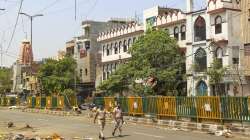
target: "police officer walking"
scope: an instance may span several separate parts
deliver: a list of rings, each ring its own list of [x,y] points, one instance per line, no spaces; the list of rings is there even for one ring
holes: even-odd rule
[[[94,120],[94,124],[95,123],[97,118],[98,120],[98,125],[100,125],[99,138],[100,139],[104,140],[105,139],[104,134],[104,130],[106,119],[106,111],[103,106],[100,106],[96,113]]]
[[[124,122],[122,112],[122,110],[119,104],[118,103],[117,107],[115,107],[113,112],[113,116],[115,123],[115,127],[112,133],[113,136],[115,136],[115,133],[118,128],[119,130],[119,135],[121,138],[122,134],[122,126]]]

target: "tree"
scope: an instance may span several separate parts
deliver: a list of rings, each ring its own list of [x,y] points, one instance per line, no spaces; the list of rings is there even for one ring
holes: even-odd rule
[[[100,87],[112,93],[116,92],[125,88],[125,89],[132,88],[132,91],[137,92],[133,94],[144,95],[153,95],[151,94],[166,95],[170,91],[172,91],[176,89],[178,85],[176,83],[181,79],[183,79],[184,75],[182,72],[184,60],[184,57],[182,57],[179,47],[175,39],[169,36],[168,32],[164,30],[151,30],[146,32],[146,34],[140,37],[132,46],[129,51],[132,56],[130,60],[126,63],[119,67],[117,71],[106,81],[103,82]],[[138,79],[142,79],[144,83],[134,83]],[[148,84],[150,80],[153,80],[152,84]]]
[[[227,70],[226,68],[222,67],[222,65],[220,61],[217,60],[219,59],[214,59],[212,63],[210,68],[208,69],[207,74],[209,77],[209,83],[213,88],[216,96],[220,94],[217,93],[219,93],[223,94],[223,91],[221,89],[221,83],[223,80],[223,76],[224,78],[225,73]]]
[[[118,93],[122,94],[122,91],[125,91],[129,89],[128,85],[129,85],[130,82],[128,81],[131,76],[129,72],[133,71],[132,70],[128,65],[125,65],[121,64],[117,70],[112,74],[110,78],[104,81],[103,82],[98,88],[102,90],[105,90],[107,95],[112,95],[114,93]]]
[[[38,76],[43,86],[44,91],[48,94],[61,92],[65,90],[66,89],[71,89],[75,79],[75,75],[76,63],[74,59],[70,57],[65,57],[64,59],[57,61],[48,59],[40,68]]]
[[[5,94],[6,92],[10,92],[12,87],[12,83],[11,79],[12,73],[11,69],[7,68],[1,68],[0,71],[0,94]]]

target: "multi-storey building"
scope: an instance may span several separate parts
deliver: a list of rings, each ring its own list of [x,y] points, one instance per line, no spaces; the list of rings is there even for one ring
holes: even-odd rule
[[[100,74],[99,70],[101,66],[101,55],[98,45],[99,47],[99,42],[97,42],[98,34],[103,31],[107,30],[111,28],[118,27],[126,23],[128,21],[117,19],[112,19],[106,22],[96,21],[89,21],[91,20],[83,21],[82,24],[83,34],[66,43],[66,54],[67,56],[71,56],[76,60],[77,64],[77,68],[76,73],[80,80],[80,83],[76,85],[79,90],[80,94],[85,96],[90,94],[95,88],[96,86],[100,81]]]
[[[66,42],[66,56],[74,56],[74,50],[75,44],[75,40],[71,40],[71,41]]]
[[[131,47],[133,42],[135,42],[136,39],[143,34],[144,30],[142,25],[136,23],[136,22],[132,22],[128,24],[118,28],[114,28],[105,32],[101,32],[98,38],[98,42],[102,43],[101,44],[102,60],[101,59],[102,65],[102,80],[107,80],[105,79],[109,78],[110,74],[115,71],[119,64],[125,61],[131,57],[131,56],[128,52],[129,47]]]
[[[239,25],[240,27],[240,16],[237,16],[240,12],[239,2],[235,0],[206,0],[207,7],[194,12],[193,0],[186,0],[187,4],[186,13],[178,9],[161,8],[157,7],[144,11],[144,21],[147,27],[149,25],[159,28],[164,28],[168,30],[171,36],[176,38],[180,47],[186,52],[186,61],[187,83],[187,94],[190,96],[215,95],[222,95],[226,94],[233,95],[234,84],[234,78],[229,74],[225,76],[223,81],[220,85],[220,93],[214,90],[213,86],[209,84],[209,78],[206,73],[212,62],[216,58],[220,61],[222,66],[231,69],[239,66],[239,50],[241,42],[238,38],[240,35]]]
[[[133,37],[141,35],[148,27],[155,28],[160,28],[168,30],[170,36],[176,38],[181,49],[186,56],[186,62],[187,84],[186,88],[188,97],[189,96],[220,95],[234,95],[241,92],[240,89],[235,87],[237,82],[237,76],[243,86],[248,86],[248,83],[241,73],[236,74],[240,67],[240,47],[242,43],[239,37],[241,35],[240,26],[240,16],[241,11],[239,1],[237,0],[206,0],[206,6],[204,9],[194,10],[193,0],[186,0],[187,3],[185,12],[179,9],[159,7],[155,7],[145,10],[143,14],[144,16],[143,22],[145,26],[139,26],[136,24],[132,24],[123,28],[113,29],[107,32],[100,33],[98,40],[101,44],[102,49],[103,79],[104,80],[114,71],[119,61],[131,57],[128,53],[124,53],[127,49],[129,38],[133,43]],[[219,85],[221,91],[215,91],[214,85],[209,84],[209,76],[207,75],[207,71],[211,66],[212,62],[216,59],[221,63],[221,67],[227,68],[229,72],[224,76],[223,80]],[[120,50],[119,53],[119,46],[122,46]]]
[[[241,34],[242,46],[240,50],[240,56],[242,56],[240,60],[242,68],[240,69],[243,69],[245,78],[247,82],[247,83],[244,87],[243,92],[245,93],[249,93],[246,95],[250,95],[250,1],[248,0],[242,0],[240,1],[241,5],[241,14],[240,12],[241,20]]]

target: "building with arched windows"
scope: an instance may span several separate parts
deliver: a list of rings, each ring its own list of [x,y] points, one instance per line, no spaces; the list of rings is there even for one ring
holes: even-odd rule
[[[154,28],[163,28],[169,31],[170,35],[176,39],[181,49],[186,54],[187,92],[188,96],[220,95],[234,95],[234,90],[236,76],[235,70],[240,68],[241,64],[239,60],[240,56],[240,47],[242,43],[239,38],[241,34],[240,27],[240,16],[241,10],[239,1],[235,0],[206,0],[206,6],[204,9],[194,10],[194,5],[193,0],[186,0],[186,10],[185,12],[179,9],[155,7],[148,9],[144,11],[144,29],[147,29],[148,24]],[[229,73],[225,75],[219,86],[221,90],[219,94],[214,90],[214,86],[209,83],[209,77],[206,72],[210,68],[211,64],[216,58],[220,62],[221,66],[228,68]],[[242,74],[238,74],[243,85],[248,86],[248,84]]]
[[[143,26],[135,22],[131,22],[127,24],[104,32],[99,33],[98,42],[101,44],[100,49],[101,47],[102,58],[101,63],[102,61],[102,73],[101,78],[102,76],[102,81],[108,79],[110,76],[117,68],[121,63],[125,63],[131,56],[128,52],[129,49],[136,40],[137,38],[143,34],[144,30],[143,31]]]
[[[248,27],[249,21],[250,10],[247,0],[203,0],[207,3],[205,9],[194,10],[194,5],[193,0],[186,0],[186,10],[184,11],[174,8],[156,6],[143,11],[143,25],[139,25],[135,23],[131,23],[125,26],[114,28],[105,32],[99,32],[98,41],[101,45],[102,61],[102,80],[106,80],[110,75],[115,70],[119,63],[123,62],[131,57],[127,51],[136,38],[144,33],[148,28],[158,29],[160,28],[168,31],[171,37],[174,37],[177,41],[180,47],[180,49],[186,57],[186,63],[185,63],[187,78],[186,84],[184,88],[187,92],[188,96],[222,95],[236,95],[241,96],[240,85],[245,88],[244,95],[250,92],[250,79],[241,71],[250,69],[250,64],[248,64],[249,68],[246,68],[245,64],[250,62],[245,59],[249,60],[247,50],[249,47],[249,30],[243,30]],[[218,60],[220,67],[227,68],[227,71],[219,84],[220,89],[219,93],[215,90],[214,85],[211,84],[207,72],[214,60]],[[241,13],[245,10],[244,14]]]

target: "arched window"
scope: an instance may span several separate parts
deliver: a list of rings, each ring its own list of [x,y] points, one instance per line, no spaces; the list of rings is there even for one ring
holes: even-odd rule
[[[124,40],[123,45],[123,52],[127,52],[127,40]]]
[[[222,20],[221,16],[217,16],[215,19],[215,34],[223,33],[222,32]]]
[[[217,59],[221,59],[223,56],[223,52],[222,48],[218,47],[216,50],[216,57]]]
[[[86,68],[85,70],[85,74],[87,77],[88,73],[88,70]]]
[[[177,40],[179,40],[179,29],[180,28],[176,27],[174,29],[174,38]]]
[[[216,51],[215,55],[218,62],[220,63],[220,67],[224,66],[223,65],[223,58],[222,60],[223,56],[223,52],[222,48],[218,47],[216,50]]]
[[[203,81],[201,81],[197,84],[196,88],[197,96],[207,96],[208,90],[207,84]]]
[[[113,64],[110,64],[110,71],[112,75],[113,69]]]
[[[196,51],[195,55],[195,59],[196,71],[198,72],[202,72],[206,71],[207,67],[207,58],[206,51],[204,49],[200,48]]]
[[[106,80],[106,72],[103,72],[103,80]]]
[[[114,72],[116,69],[116,63],[112,64],[112,71]]]
[[[131,45],[132,43],[130,37],[128,40],[128,48],[132,46]]]
[[[118,43],[116,41],[114,48],[114,54],[118,54]]]
[[[114,64],[115,70],[117,69],[117,63]]]
[[[109,45],[107,45],[106,48],[106,53],[108,57],[110,54]]]
[[[105,53],[105,46],[104,44],[102,52],[104,57]]]
[[[107,64],[106,69],[107,74],[106,78],[108,79],[110,74],[109,68],[109,64]]]
[[[206,40],[206,23],[204,18],[200,16],[196,19],[196,20],[194,24],[194,33],[195,31],[194,37],[194,41],[196,42]]]
[[[113,43],[111,43],[110,50],[110,55],[112,55],[113,51]]]
[[[82,78],[82,74],[83,70],[81,68],[80,70],[80,78]]]
[[[119,53],[121,53],[122,41],[120,41],[119,44]]]
[[[186,40],[186,27],[187,26],[183,25],[181,27],[181,40]]]
[[[133,38],[133,43],[137,42],[136,41],[136,37]]]

